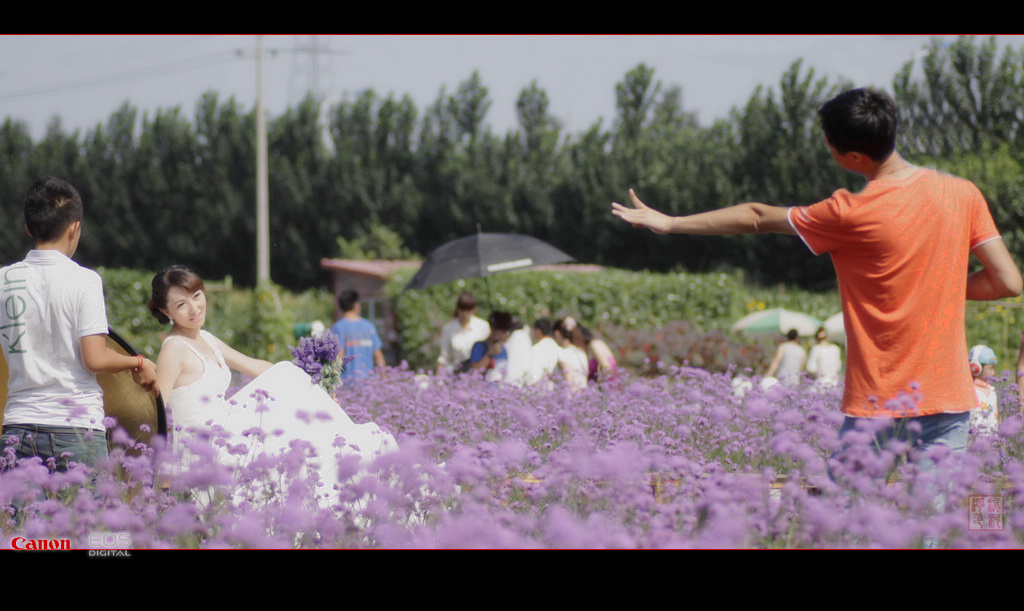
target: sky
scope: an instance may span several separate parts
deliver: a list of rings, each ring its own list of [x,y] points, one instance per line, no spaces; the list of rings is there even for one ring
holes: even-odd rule
[[[486,120],[499,135],[515,127],[515,102],[521,90],[534,81],[548,93],[551,113],[573,134],[585,131],[601,118],[608,127],[615,118],[614,85],[641,62],[651,67],[664,86],[681,86],[684,110],[696,112],[699,123],[707,125],[745,103],[759,83],[777,89],[782,74],[796,58],[832,82],[843,76],[858,86],[878,86],[890,91],[893,75],[926,46],[930,35],[809,36],[699,35],[594,36],[590,35],[451,35],[340,35],[332,36],[264,36],[266,107],[274,118],[313,90],[329,104],[371,88],[379,94],[411,95],[421,112],[436,100],[442,87],[451,93],[476,70],[493,101]],[[0,116],[27,122],[34,139],[40,139],[54,116],[60,116],[64,131],[94,129],[125,101],[148,113],[179,106],[190,117],[201,94],[214,89],[225,99],[232,95],[247,109],[256,106],[256,36],[179,35],[175,36],[28,36],[0,35]],[[1000,36],[1000,46],[1022,47],[1024,36]]]

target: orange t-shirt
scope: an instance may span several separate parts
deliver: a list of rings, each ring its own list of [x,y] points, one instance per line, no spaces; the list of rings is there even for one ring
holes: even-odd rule
[[[846,378],[842,412],[855,417],[904,417],[966,411],[978,405],[966,360],[965,297],[970,251],[982,243],[1000,237],[983,196],[971,182],[923,168],[902,180],[875,179],[856,195],[841,188],[831,198],[810,206],[789,209],[788,220],[814,254],[831,253],[838,278],[848,347]]]

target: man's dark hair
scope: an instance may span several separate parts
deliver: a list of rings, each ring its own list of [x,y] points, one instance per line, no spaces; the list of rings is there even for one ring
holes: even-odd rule
[[[533,325],[534,329],[538,330],[543,336],[548,337],[552,336],[554,323],[550,318],[544,317],[536,320]]]
[[[788,341],[792,341],[798,339],[799,335],[798,331],[795,329],[790,329],[786,335]]]
[[[338,301],[339,307],[343,313],[351,311],[359,300],[359,295],[357,291],[351,289],[343,291],[339,294]]]
[[[843,92],[827,102],[819,109],[818,114],[823,131],[828,142],[839,153],[859,152],[866,155],[876,162],[881,162],[894,151],[898,124],[898,109],[894,100],[884,92],[867,88],[861,88]]]
[[[492,330],[497,330],[512,331],[512,317],[510,313],[502,311],[495,311],[490,314],[488,321]]]
[[[72,223],[82,220],[83,208],[81,197],[75,188],[64,180],[50,176],[40,177],[29,190],[24,201],[25,224],[30,235],[37,242],[52,242],[58,239]]]

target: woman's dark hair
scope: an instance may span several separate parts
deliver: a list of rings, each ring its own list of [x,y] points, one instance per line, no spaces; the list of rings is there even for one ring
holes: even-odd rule
[[[576,346],[581,348],[585,348],[586,344],[580,327],[574,318],[570,317],[566,317],[556,321],[553,330]]]
[[[593,332],[587,327],[580,325],[578,329],[582,338],[584,345],[588,346],[593,339]]]
[[[792,341],[798,339],[799,335],[798,331],[795,329],[790,329],[786,335],[788,341]]]
[[[534,323],[534,328],[541,332],[542,336],[549,337],[553,334],[553,321],[549,318],[543,317],[538,319]]]
[[[477,307],[477,301],[470,291],[461,293],[457,302],[453,317],[457,317],[459,311],[470,311]]]
[[[175,265],[167,268],[157,274],[152,281],[152,295],[148,303],[148,307],[155,318],[162,324],[167,324],[171,321],[161,310],[167,308],[167,298],[170,288],[175,287],[181,288],[187,293],[193,293],[199,290],[204,290],[203,280],[192,270],[184,266]]]

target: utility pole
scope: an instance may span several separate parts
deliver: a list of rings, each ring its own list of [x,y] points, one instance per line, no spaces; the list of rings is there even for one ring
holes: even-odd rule
[[[257,284],[271,280],[270,274],[269,205],[267,120],[264,96],[264,75],[263,36],[257,34],[257,86],[256,117],[257,131],[256,154],[256,235]],[[318,55],[347,54],[343,51],[333,51],[320,47],[314,37],[313,46],[304,48],[300,47],[290,52]],[[314,72],[314,93],[319,87],[318,67]],[[272,54],[276,54],[279,50],[271,49]]]
[[[257,268],[257,284],[270,281],[269,244],[269,198],[268,175],[268,153],[266,115],[264,103],[263,54],[263,36],[259,35],[257,39],[257,79],[258,87],[256,108],[257,112],[257,165],[256,169],[257,185],[256,194]]]

